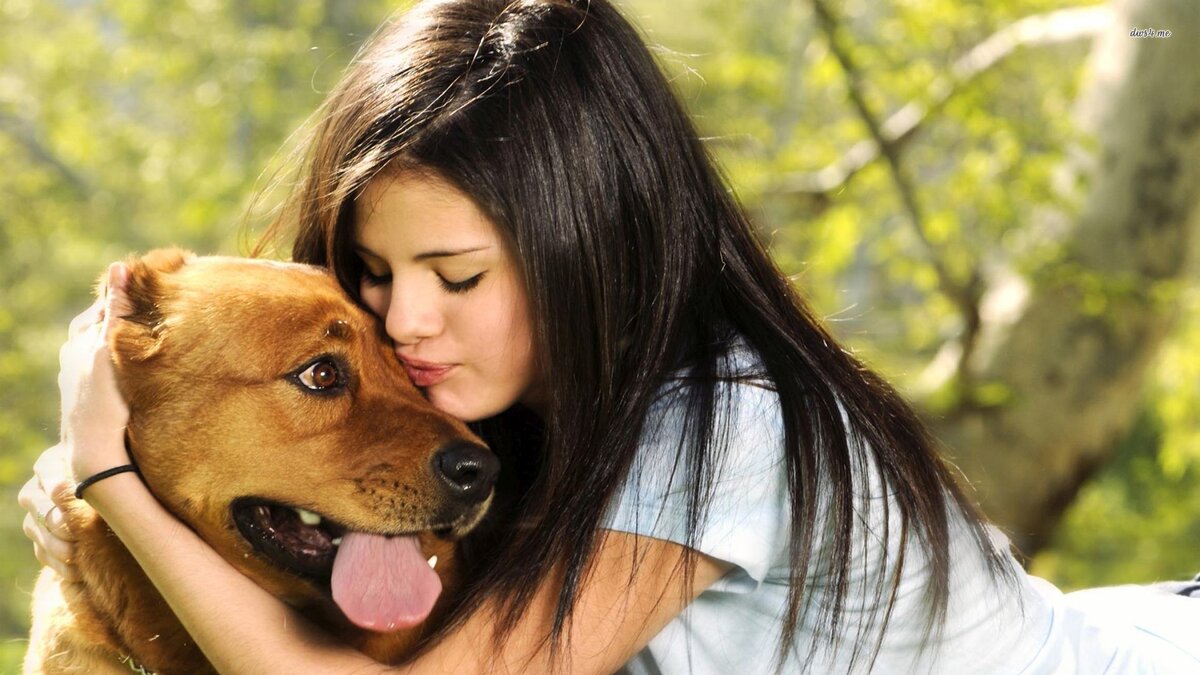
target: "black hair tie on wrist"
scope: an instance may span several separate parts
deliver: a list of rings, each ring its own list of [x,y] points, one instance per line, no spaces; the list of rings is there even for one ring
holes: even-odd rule
[[[78,484],[74,494],[76,499],[83,499],[82,494],[86,488],[103,479],[122,473],[129,472],[140,473],[138,467],[132,463],[111,468],[100,472],[85,479]]]

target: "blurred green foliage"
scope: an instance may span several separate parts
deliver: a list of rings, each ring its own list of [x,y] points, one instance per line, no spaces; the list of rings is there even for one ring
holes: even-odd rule
[[[108,262],[137,251],[175,244],[203,252],[245,252],[248,233],[242,217],[255,186],[264,186],[287,156],[278,150],[316,107],[363,40],[391,10],[388,2],[265,1],[195,0],[184,3],[147,3],[140,0],[70,1],[0,0],[0,157],[6,170],[0,173],[0,427],[0,642],[0,672],[14,672],[23,647],[9,648],[27,635],[29,594],[37,564],[22,533],[15,493],[28,477],[34,458],[58,438],[57,354],[70,319],[90,304],[93,283]]]
[[[1200,477],[1200,293],[1190,288],[1184,309],[1185,319],[1174,338],[1162,351],[1141,415],[1112,460],[1082,492],[1059,527],[1053,545],[1034,559],[1031,572],[1052,580],[1067,589],[1141,581],[1180,579],[1200,573]]]
[[[0,672],[17,671],[36,563],[22,534],[15,496],[37,455],[57,439],[56,355],[70,318],[89,303],[90,286],[109,260],[175,243],[202,252],[243,252],[261,218],[244,218],[252,194],[287,166],[289,142],[363,40],[392,9],[389,2],[191,0],[179,3],[145,3],[140,0],[0,1],[0,200],[0,498]],[[629,0],[621,4],[644,29],[738,192],[764,230],[778,259],[843,339],[906,388],[945,340],[961,330],[961,319],[938,289],[928,255],[906,222],[888,175],[877,162],[831,194],[812,196],[789,189],[789,178],[833,163],[867,134],[847,102],[845,77],[814,23],[808,3],[778,0],[652,2]],[[918,181],[930,239],[953,275],[1000,264],[1029,273],[1052,263],[1079,193],[1054,182],[1070,148],[1085,144],[1070,117],[1088,45],[1081,42],[1021,51],[963,87],[905,147],[904,161]],[[1200,474],[1200,323],[1192,319],[1171,340],[1147,389],[1141,421],[1120,448],[1118,459],[1088,486],[1071,511],[1054,548],[1035,561],[1034,570],[1068,586],[1179,577],[1200,566],[1194,542],[1200,539],[1200,491],[1190,489]],[[864,72],[867,100],[882,114],[932,99],[931,88],[958,56],[999,28],[1023,16],[1070,5],[1060,0],[996,0],[966,4],[950,0],[839,3],[853,56]]]

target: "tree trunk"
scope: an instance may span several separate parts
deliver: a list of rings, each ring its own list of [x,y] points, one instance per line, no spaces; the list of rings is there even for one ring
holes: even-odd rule
[[[1179,306],[1177,295],[1186,276],[1200,232],[1200,15],[1195,0],[1135,0],[1115,3],[1114,24],[1097,38],[1079,111],[1086,129],[1095,134],[1096,146],[1087,167],[1080,169],[1089,186],[1079,217],[1067,239],[1065,262],[1027,282],[1029,293],[1022,310],[1007,326],[991,326],[997,347],[973,363],[974,381],[1001,386],[1009,395],[1004,405],[962,411],[932,424],[965,474],[978,486],[984,510],[1007,531],[1024,553],[1033,554],[1042,546],[1083,482],[1104,462],[1133,419],[1152,358],[1171,327]],[[1132,29],[1170,30],[1170,37],[1133,37]]]

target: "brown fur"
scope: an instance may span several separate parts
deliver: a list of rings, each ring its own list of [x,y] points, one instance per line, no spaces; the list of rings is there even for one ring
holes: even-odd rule
[[[347,299],[327,273],[307,266],[226,258],[190,258],[179,250],[166,250],[132,261],[128,292],[136,308],[116,329],[110,344],[120,388],[132,411],[127,437],[131,452],[155,496],[236,568],[340,638],[378,660],[395,663],[420,639],[420,629],[382,635],[352,626],[333,606],[327,589],[284,570],[257,553],[240,534],[229,511],[237,497],[259,496],[316,512],[356,530],[383,533],[419,531],[423,554],[438,556],[437,572],[445,589],[426,626],[435,623],[456,586],[453,542],[428,532],[451,513],[430,469],[432,453],[452,441],[479,442],[461,423],[433,409],[407,379],[373,317]],[[64,511],[75,535],[79,583],[68,583],[47,568],[35,588],[33,629],[25,670],[34,673],[129,673],[125,657],[156,673],[199,673],[213,670],[127,550],[85,501],[75,501]],[[347,396],[315,396],[286,377],[322,354],[335,354],[350,366],[352,382]],[[454,532],[461,535],[480,518],[487,502],[455,516]]]

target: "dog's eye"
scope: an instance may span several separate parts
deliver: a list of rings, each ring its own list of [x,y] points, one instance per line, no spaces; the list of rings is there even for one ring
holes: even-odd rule
[[[342,381],[341,373],[336,363],[329,360],[321,360],[314,363],[297,375],[300,383],[311,390],[324,391],[332,389],[340,385]]]

